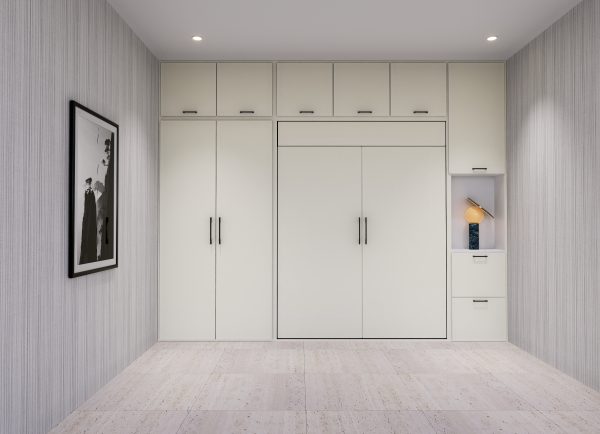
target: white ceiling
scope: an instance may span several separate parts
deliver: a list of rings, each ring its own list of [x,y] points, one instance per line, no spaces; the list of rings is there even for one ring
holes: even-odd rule
[[[441,60],[502,60],[508,58],[577,4],[581,0],[108,0],[158,58],[162,60]],[[500,39],[494,43],[486,42],[485,37],[491,34],[498,35]],[[195,43],[190,39],[194,35],[204,36],[203,42]]]

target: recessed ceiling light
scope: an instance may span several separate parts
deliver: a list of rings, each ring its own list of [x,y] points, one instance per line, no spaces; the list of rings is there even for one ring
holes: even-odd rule
[[[193,41],[200,42],[198,41],[202,41],[203,38],[200,36],[196,36],[198,35],[192,37]]]
[[[488,37],[487,36],[487,41],[489,42],[493,42],[499,39],[498,38],[498,37],[493,35]]]

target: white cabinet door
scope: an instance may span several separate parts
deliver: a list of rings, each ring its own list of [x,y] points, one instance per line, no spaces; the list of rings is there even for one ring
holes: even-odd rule
[[[460,253],[456,252],[452,253],[452,297],[506,297],[506,256],[504,252],[483,252],[473,251],[469,253]]]
[[[160,318],[159,340],[206,340],[215,338],[215,250],[214,227],[215,199],[215,137],[216,127],[214,121],[162,121],[160,131]]]
[[[364,338],[446,338],[446,229],[445,206],[445,147],[421,148],[407,148],[363,148],[363,211],[365,220],[363,300],[364,300]]]
[[[389,63],[335,63],[334,68],[334,116],[388,116],[390,99],[389,88]]]
[[[506,298],[453,298],[452,303],[452,339],[456,341],[507,341],[507,309]]]
[[[361,148],[290,148],[278,148],[278,338],[362,338],[362,247],[359,243],[359,218],[361,214]]]
[[[447,112],[447,85],[446,63],[391,63],[391,116],[446,116]]]
[[[505,69],[503,63],[454,63],[449,65],[449,171],[453,174],[471,174],[476,173],[505,174],[506,146],[505,105]]]
[[[217,225],[216,330],[217,339],[226,340],[241,339],[245,340],[272,339],[272,298],[272,121],[220,121],[217,128]]]
[[[277,68],[277,112],[279,116],[331,116],[333,100],[333,68],[331,63],[278,63]]]
[[[272,63],[218,63],[217,68],[217,116],[272,116]]]
[[[216,63],[161,63],[161,116],[215,116],[216,112]]]

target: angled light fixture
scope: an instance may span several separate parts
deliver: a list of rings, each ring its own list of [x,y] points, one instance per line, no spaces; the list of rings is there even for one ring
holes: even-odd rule
[[[498,40],[498,37],[494,35],[491,35],[486,38],[488,42],[493,42]]]
[[[464,216],[469,225],[469,250],[479,250],[479,225],[484,219],[486,215],[493,219],[495,218],[491,213],[476,202],[472,198],[467,198],[468,205],[470,205],[465,212]]]

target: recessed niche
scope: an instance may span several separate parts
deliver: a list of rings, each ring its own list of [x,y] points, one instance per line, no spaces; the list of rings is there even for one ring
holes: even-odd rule
[[[506,246],[505,236],[506,232],[506,220],[505,197],[504,176],[451,176],[451,210],[452,250],[468,250],[468,224],[464,217],[465,211],[469,206],[466,198],[471,198],[492,214],[494,218],[486,216],[479,228],[480,250],[504,250]]]

